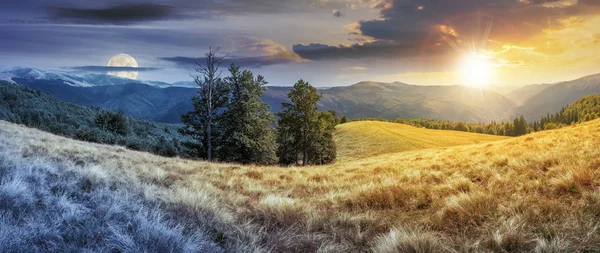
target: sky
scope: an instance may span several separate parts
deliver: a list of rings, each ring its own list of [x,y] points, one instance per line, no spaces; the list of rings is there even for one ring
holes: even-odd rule
[[[232,62],[265,76],[270,85],[291,86],[300,78],[320,87],[349,85],[362,81],[400,82],[424,85],[448,85],[463,84],[475,78],[484,79],[485,84],[502,87],[565,81],[600,72],[600,0],[145,0],[102,0],[90,1],[68,0],[20,0],[0,2],[0,67],[24,66],[50,69],[102,71],[112,56],[124,53],[133,56],[141,67],[138,79],[170,82],[191,80],[195,61],[201,59],[210,47],[220,48],[220,53],[227,56],[226,64]],[[465,64],[472,57],[479,60]],[[225,75],[227,66],[222,66]]]

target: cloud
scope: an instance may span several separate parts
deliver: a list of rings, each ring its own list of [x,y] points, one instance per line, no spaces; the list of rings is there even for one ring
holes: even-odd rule
[[[373,42],[367,42],[359,44],[333,46],[316,43],[306,45],[300,44],[293,45],[293,51],[303,58],[305,59],[318,61],[319,60],[327,60],[344,59],[348,58],[352,59],[369,58],[384,58],[391,59],[405,57],[416,57],[420,55],[440,55],[445,51],[443,46],[436,46],[429,48],[421,48],[417,45],[411,44],[401,44],[390,41],[377,41]]]
[[[363,71],[367,70],[367,68],[362,66],[351,66],[353,67],[349,67],[343,68],[343,70],[350,71]]]
[[[76,67],[69,67],[69,69],[76,70],[92,72],[110,72],[108,71],[117,72],[126,72],[130,71],[143,72],[151,71],[160,70],[159,68],[137,67],[125,67],[103,66],[78,66]]]
[[[80,23],[112,23],[119,24],[145,21],[162,20],[175,16],[176,13],[173,7],[168,5],[148,3],[144,3],[140,4],[124,4],[101,8],[77,8],[73,7],[67,8],[51,8],[50,11],[53,12],[53,18],[64,21],[72,21]]]
[[[525,39],[550,27],[564,27],[560,20],[574,16],[596,14],[600,13],[600,1],[592,0],[581,0],[577,1],[571,0],[489,0],[485,1],[467,0],[448,0],[444,1],[430,0],[413,1],[403,0],[389,0],[386,5],[380,6],[382,20],[361,21],[361,33],[379,39],[388,39],[400,41],[407,41],[422,40],[429,36],[436,36],[436,27],[443,26],[452,27],[456,33],[463,35],[472,35],[478,27],[477,23],[482,23],[481,28],[484,28],[486,20],[493,20],[494,26],[491,36],[497,39],[515,41]]]
[[[317,60],[370,57],[405,57],[413,55],[434,54],[448,55],[452,51],[469,50],[470,44],[476,44],[480,50],[485,50],[488,45],[485,34],[501,43],[489,47],[501,47],[506,44],[517,44],[550,29],[561,29],[577,25],[575,17],[600,14],[600,1],[592,0],[449,0],[442,1],[435,0],[380,0],[370,2],[372,8],[379,9],[380,13],[379,19],[361,21],[348,26],[350,39],[364,43],[337,46],[320,44],[294,45],[294,51],[306,59]]]
[[[139,23],[164,20],[199,19],[216,19],[229,16],[240,16],[249,14],[298,13],[311,11],[311,5],[315,0],[306,0],[302,1],[294,0],[112,0],[92,1],[70,0],[20,0],[16,1],[0,1],[0,12],[3,20],[20,23],[61,23],[94,24],[129,25],[133,23]],[[327,5],[338,6],[343,2],[335,1],[323,1]]]
[[[233,63],[242,67],[251,67],[258,68],[264,66],[279,64],[306,62],[308,61],[296,53],[288,50],[282,45],[271,40],[252,37],[238,37],[228,38],[235,43],[233,53],[222,60],[222,65],[229,65]],[[195,63],[204,63],[206,59],[202,58],[177,56],[173,57],[163,57],[159,59],[174,63],[180,66],[188,67],[198,65]],[[235,56],[238,54],[244,54],[244,56]]]
[[[232,64],[242,67],[255,68],[259,68],[265,66],[280,64],[290,63],[305,62],[306,60],[302,59],[296,54],[292,52],[286,52],[273,55],[263,56],[238,57],[232,58],[224,58],[221,63],[221,66],[228,66]],[[174,57],[163,57],[159,59],[177,64],[178,66],[185,67],[192,67],[197,66],[197,63],[203,64],[206,60],[206,58],[197,58],[181,56]]]

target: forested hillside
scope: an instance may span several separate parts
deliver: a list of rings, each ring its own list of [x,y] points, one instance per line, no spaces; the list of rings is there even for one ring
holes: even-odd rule
[[[170,124],[157,123],[141,120],[118,113],[107,111],[94,107],[86,107],[64,102],[44,92],[37,91],[0,80],[0,119],[68,137],[91,142],[122,145],[135,150],[146,151],[161,155],[168,156],[183,155],[183,149],[179,143],[188,139],[177,132],[179,126]]]
[[[596,118],[600,117],[600,94],[596,95],[592,95],[584,97],[575,102],[575,103],[563,108],[558,112],[554,114],[548,114],[541,119],[530,124],[530,128],[534,131],[553,129],[576,123],[580,123],[596,119]]]

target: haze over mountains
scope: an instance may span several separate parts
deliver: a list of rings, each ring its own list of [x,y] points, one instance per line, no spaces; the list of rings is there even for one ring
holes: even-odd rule
[[[583,96],[594,94],[600,94],[600,74],[596,74],[574,80],[552,84],[531,85],[525,86],[507,95],[520,106],[514,108],[504,119],[509,119],[518,115],[523,114],[527,120],[537,120],[548,113],[552,114],[558,111],[563,107],[576,101]]]
[[[486,123],[493,120],[508,121],[522,114],[529,120],[536,120],[548,113],[554,113],[583,96],[600,93],[600,75],[594,75],[575,80],[553,84],[528,85],[509,93],[505,96],[495,91],[461,86],[423,86],[400,83],[361,82],[353,85],[343,87],[321,88],[322,98],[319,104],[320,110],[334,110],[340,115],[344,115],[350,118],[381,118],[385,119],[404,118],[431,118],[444,120]],[[169,83],[126,79],[103,74],[96,74],[56,71],[49,71],[31,68],[13,68],[0,73],[0,79],[11,81],[30,88],[47,92],[64,101],[86,106],[95,106],[112,110],[122,110],[128,115],[154,121],[170,123],[178,123],[182,114],[192,109],[190,98],[196,94],[194,82],[185,82]],[[287,101],[286,94],[290,88],[269,86],[263,97],[275,112],[280,111],[282,102]]]

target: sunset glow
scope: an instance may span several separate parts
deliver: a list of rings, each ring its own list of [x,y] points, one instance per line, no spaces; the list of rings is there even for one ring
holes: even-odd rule
[[[461,75],[465,84],[474,87],[482,88],[489,84],[493,69],[493,68],[488,59],[482,56],[475,54],[471,54],[469,55],[465,55],[461,62],[460,69]]]

